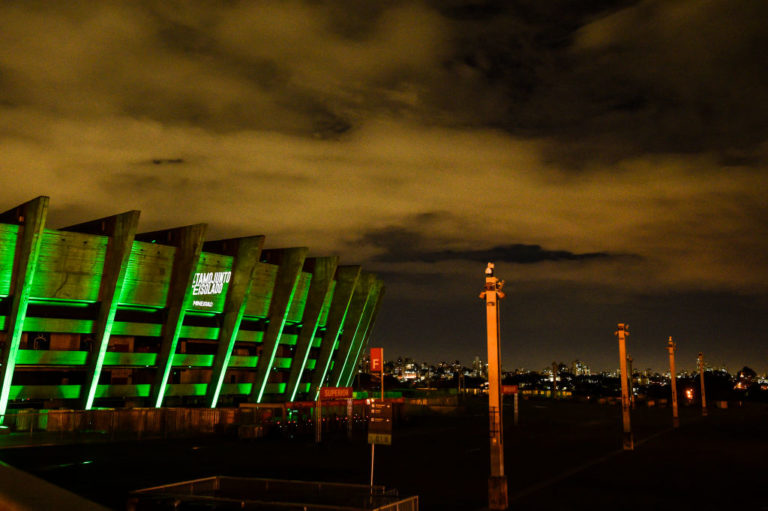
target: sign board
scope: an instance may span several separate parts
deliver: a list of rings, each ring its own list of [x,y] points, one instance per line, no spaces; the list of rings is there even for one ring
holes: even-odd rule
[[[518,387],[518,385],[502,385],[502,394],[505,395],[512,394],[516,394],[519,392]]]
[[[369,422],[368,427],[368,444],[374,444],[392,445],[392,404],[383,402],[374,401],[371,405]]]
[[[371,348],[370,367],[371,373],[381,373],[383,369],[383,348]]]
[[[353,387],[320,387],[320,400],[349,399],[353,398]]]
[[[231,271],[224,271],[222,272],[203,272],[194,274],[191,287],[193,299],[192,305],[198,307],[213,307],[215,298],[222,294],[225,290],[225,286],[230,282],[231,276]]]

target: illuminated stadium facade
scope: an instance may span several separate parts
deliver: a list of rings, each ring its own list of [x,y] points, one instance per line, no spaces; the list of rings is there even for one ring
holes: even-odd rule
[[[40,197],[0,215],[0,338],[2,342],[0,415],[10,407],[91,409],[95,407],[151,406],[229,406],[244,402],[278,402],[314,399],[319,385],[340,386],[350,385],[374,322],[384,290],[381,281],[358,266],[339,266],[337,257],[307,257],[307,247],[263,250],[264,236],[257,236],[206,242],[204,224],[138,234],[138,210],[57,230],[46,228],[48,197]]]

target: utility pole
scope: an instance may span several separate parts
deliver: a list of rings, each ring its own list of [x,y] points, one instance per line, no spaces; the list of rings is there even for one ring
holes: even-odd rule
[[[678,404],[677,395],[676,382],[675,359],[676,344],[673,341],[672,337],[670,335],[667,345],[668,353],[669,351],[670,369],[671,393],[673,416],[673,428],[675,429],[679,428]]]
[[[630,409],[627,374],[626,338],[629,334],[629,327],[623,323],[619,323],[615,334],[619,342],[619,350],[621,379],[622,403],[623,431],[623,450],[634,450],[634,441],[631,429]]]
[[[705,390],[704,369],[703,357],[703,353],[699,352],[698,357],[699,370],[700,378],[701,394],[702,416],[707,416],[706,394]]]
[[[508,509],[508,502],[507,481],[504,470],[503,427],[500,370],[500,325],[499,302],[505,295],[501,290],[504,282],[497,279],[494,275],[494,264],[489,262],[485,272],[485,290],[479,295],[486,303],[487,335],[488,367],[489,397],[490,452],[491,474],[489,478],[489,509],[496,510]]]

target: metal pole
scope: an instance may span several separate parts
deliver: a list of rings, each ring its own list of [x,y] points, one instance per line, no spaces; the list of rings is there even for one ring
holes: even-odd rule
[[[489,262],[485,272],[485,291],[479,295],[486,303],[488,367],[490,436],[490,451],[491,473],[489,480],[489,508],[496,510],[506,509],[508,505],[507,480],[504,471],[503,432],[500,368],[500,336],[499,329],[500,319],[498,301],[504,297],[502,290],[504,282],[497,279],[493,274],[494,264]]]
[[[699,371],[700,375],[701,397],[702,412],[702,416],[707,416],[708,412],[707,413],[706,396],[705,385],[704,372],[703,353],[700,352],[698,355]]]
[[[371,495],[373,494],[374,476],[374,463],[375,447],[375,443],[371,443],[371,462],[370,477],[370,481]]]
[[[627,377],[626,337],[629,335],[628,326],[620,322],[615,333],[619,342],[619,348],[621,380],[622,402],[623,432],[623,450],[634,450],[634,441],[631,429],[630,408]]]
[[[667,345],[668,353],[669,351],[670,369],[671,395],[673,414],[673,428],[677,429],[679,426],[678,405],[676,383],[675,357],[676,345],[670,335]]]

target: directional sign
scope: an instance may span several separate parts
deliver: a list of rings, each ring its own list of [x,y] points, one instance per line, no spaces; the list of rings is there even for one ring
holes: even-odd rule
[[[519,390],[518,389],[518,385],[502,385],[502,392],[504,395],[513,394],[517,394]]]
[[[353,387],[320,387],[320,400],[349,399],[353,398]]]
[[[368,444],[378,444],[391,445],[392,439],[392,407],[391,403],[379,402],[375,402],[371,403],[370,416],[368,427]]]
[[[383,368],[383,348],[371,348],[370,367],[370,371],[373,373],[381,373]]]

